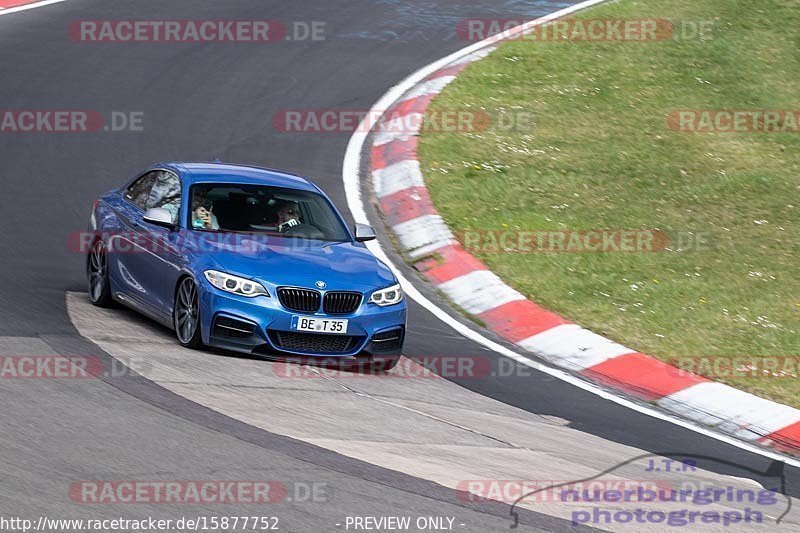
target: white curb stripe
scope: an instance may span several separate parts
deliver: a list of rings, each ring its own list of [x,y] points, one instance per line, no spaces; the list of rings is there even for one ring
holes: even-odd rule
[[[423,215],[416,218],[398,224],[392,227],[395,233],[402,246],[405,250],[412,251],[423,246],[438,244],[438,247],[443,246],[442,242],[449,242],[455,239],[447,226],[439,215]]]
[[[518,345],[525,349],[573,370],[581,371],[615,357],[636,351],[621,345],[583,328],[576,324],[562,324],[554,327],[519,342]]]
[[[396,102],[398,103],[422,96],[433,95],[437,94],[443,90],[448,84],[455,80],[455,76],[450,75],[448,76],[442,76],[425,81],[416,86],[405,94]]]
[[[424,182],[419,163],[417,160],[405,160],[400,162],[390,165],[382,169],[374,170],[372,174],[375,192],[377,197],[381,198],[412,187],[424,187]]]
[[[525,299],[523,295],[507,285],[495,274],[487,270],[478,270],[458,277],[438,285],[438,289],[445,293],[454,303],[469,313],[476,315],[510,302]]]
[[[379,130],[375,132],[373,139],[373,146],[380,146],[396,140],[405,140],[411,137],[417,136],[422,125],[424,118],[423,113],[411,112],[388,121],[380,122],[379,126]]]
[[[464,64],[473,62],[484,58],[494,51],[498,47],[495,46],[491,47],[487,47],[465,56],[447,65],[447,67],[451,67],[458,66]]]
[[[458,241],[454,238],[447,240],[441,240],[430,244],[425,246],[420,247],[408,253],[412,259],[416,259],[423,256],[428,255],[445,246],[458,244]]]
[[[665,408],[706,425],[712,426],[746,440],[755,440],[800,421],[800,410],[764,399],[721,383],[713,382],[703,382],[674,393],[661,399],[657,403]]]

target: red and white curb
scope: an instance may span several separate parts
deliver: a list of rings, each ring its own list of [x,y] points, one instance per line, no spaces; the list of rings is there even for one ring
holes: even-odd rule
[[[378,203],[402,250],[419,271],[457,306],[477,318],[499,336],[556,365],[626,394],[652,402],[669,412],[743,440],[772,446],[782,451],[800,452],[800,410],[776,403],[684,371],[605,338],[540,307],[506,284],[460,245],[433,205],[425,185],[417,155],[418,131],[409,130],[408,124],[422,124],[419,120],[432,100],[469,64],[486,56],[495,48],[496,37],[456,60],[440,66],[400,95],[384,109],[393,121],[403,120],[404,127],[393,127],[390,121],[377,124],[369,145],[372,183]],[[508,38],[545,20],[541,19],[502,36]],[[407,121],[411,114],[420,116]]]
[[[31,0],[0,0],[0,16],[27,10],[62,2],[66,0],[45,0],[41,1]]]

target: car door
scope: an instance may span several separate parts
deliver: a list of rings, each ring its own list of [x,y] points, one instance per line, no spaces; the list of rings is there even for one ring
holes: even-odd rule
[[[172,221],[176,228],[172,229],[142,221],[142,237],[147,243],[147,252],[141,257],[142,278],[148,290],[147,294],[152,306],[167,319],[171,316],[175,286],[183,265],[183,255],[180,248],[178,227],[182,211],[182,186],[179,176],[169,171],[163,170],[157,172],[144,210],[155,208],[167,209],[172,215]]]
[[[120,201],[112,206],[116,212],[122,231],[112,236],[109,243],[109,274],[113,278],[112,285],[118,287],[124,299],[145,312],[153,312],[148,308],[151,304],[147,294],[148,288],[143,279],[146,262],[143,257],[146,252],[141,241],[142,219],[151,190],[156,178],[156,172],[152,171],[146,173],[138,178],[122,192]]]

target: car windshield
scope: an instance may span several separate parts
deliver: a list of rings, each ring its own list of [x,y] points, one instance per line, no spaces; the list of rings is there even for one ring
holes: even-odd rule
[[[202,231],[265,233],[279,237],[345,242],[350,240],[349,234],[337,214],[326,199],[319,194],[299,190],[257,185],[217,184],[198,184],[191,187],[190,199],[189,228]]]

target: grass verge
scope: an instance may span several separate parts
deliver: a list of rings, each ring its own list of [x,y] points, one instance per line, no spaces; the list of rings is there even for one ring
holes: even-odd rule
[[[800,133],[690,133],[669,128],[668,117],[676,110],[800,110],[800,15],[798,0],[622,0],[579,13],[577,19],[673,19],[678,36],[653,42],[512,40],[462,73],[433,103],[430,110],[474,109],[508,113],[528,112],[536,116],[535,128],[509,131],[492,124],[487,130],[461,134],[425,133],[420,140],[420,158],[425,178],[437,208],[455,232],[492,230],[512,231],[660,229],[673,239],[665,250],[648,253],[521,253],[469,248],[506,282],[540,304],[625,345],[676,364],[691,358],[714,358],[741,368],[735,357],[789,357],[780,364],[792,366],[800,354]],[[797,368],[734,372],[701,366],[701,373],[776,401],[800,406],[800,379]],[[712,31],[690,35],[703,24]]]

